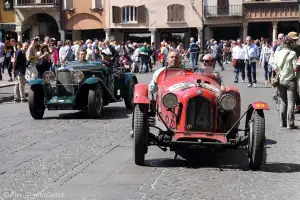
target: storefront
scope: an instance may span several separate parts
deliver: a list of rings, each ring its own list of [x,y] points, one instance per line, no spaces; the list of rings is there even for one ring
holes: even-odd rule
[[[140,43],[148,42],[146,43],[150,44],[151,42],[151,35],[149,29],[111,29],[111,40],[117,41],[121,41],[125,42],[129,40],[133,42]]]
[[[184,48],[187,49],[189,45],[189,41],[191,37],[194,37],[196,42],[198,37],[196,28],[171,28],[169,29],[157,29],[158,32],[160,36],[160,41],[162,41],[164,40],[169,43],[174,43],[177,45],[180,43],[182,43]]]
[[[0,41],[2,42],[7,39],[9,40],[13,38],[17,40],[17,35],[15,31],[16,27],[17,26],[13,23],[0,23]]]

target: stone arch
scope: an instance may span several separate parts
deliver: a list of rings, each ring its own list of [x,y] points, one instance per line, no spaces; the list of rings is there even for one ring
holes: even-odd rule
[[[65,27],[66,30],[86,30],[93,29],[96,27],[100,28],[99,29],[103,28],[103,24],[100,19],[93,15],[86,13],[81,13],[73,16],[66,22]]]
[[[39,35],[43,40],[43,36],[49,35],[50,37],[54,37],[58,39],[60,39],[60,30],[61,32],[60,25],[60,16],[59,12],[55,11],[39,12],[38,10],[36,11],[24,11],[16,10],[16,32],[21,35],[22,35],[24,41],[24,39],[29,40],[35,35]],[[50,30],[50,34],[47,34],[47,30]]]

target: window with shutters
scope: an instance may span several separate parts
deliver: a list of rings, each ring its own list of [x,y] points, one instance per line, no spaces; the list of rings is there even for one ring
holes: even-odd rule
[[[181,22],[185,21],[184,16],[184,6],[179,4],[172,4],[174,5],[169,5],[167,8],[168,17],[167,21],[170,22]]]
[[[146,16],[147,10],[145,6],[146,5],[142,5],[137,7],[133,6],[126,6],[121,8],[117,6],[112,6],[112,17],[113,23],[146,23],[147,16],[146,18]]]
[[[127,7],[122,7],[122,23],[138,22],[138,12],[137,7],[131,6],[125,6]]]

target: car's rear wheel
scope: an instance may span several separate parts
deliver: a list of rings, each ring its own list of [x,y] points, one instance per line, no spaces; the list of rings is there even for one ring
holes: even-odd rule
[[[127,94],[124,98],[124,101],[126,108],[132,110],[134,106],[133,100],[134,94],[134,87],[136,83],[133,79],[130,82],[128,89],[128,93]]]
[[[96,84],[94,87],[89,90],[88,99],[88,108],[89,116],[92,118],[97,118],[101,116],[103,108],[103,92],[102,88],[100,84]]]
[[[147,151],[148,137],[148,115],[147,117],[148,109],[148,105],[139,104],[135,106],[134,111],[133,127],[134,141],[134,160],[136,165],[144,165],[145,159],[145,155]]]
[[[249,135],[248,148],[249,162],[249,166],[251,170],[259,170],[263,161],[265,150],[264,152],[265,134],[265,120],[263,110],[255,110],[252,115],[252,120],[250,120],[249,125]]]
[[[44,93],[42,88],[41,87],[37,87],[35,88],[31,88],[29,89],[28,100],[29,109],[31,116],[35,119],[42,119],[44,114],[45,109],[44,98]]]

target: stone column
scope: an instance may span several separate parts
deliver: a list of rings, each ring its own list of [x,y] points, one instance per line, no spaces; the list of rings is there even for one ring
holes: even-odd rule
[[[148,30],[151,32],[151,46],[154,41],[155,44],[156,37],[155,39],[156,33],[156,29],[155,28],[152,28]]]
[[[244,41],[245,43],[246,38],[248,35],[248,22],[243,22],[243,36],[242,41]]]
[[[199,45],[202,50],[202,35],[203,27],[198,27],[197,29],[198,31],[198,35],[197,33],[198,37],[198,41],[200,45]]]
[[[105,39],[110,41],[110,29],[104,29],[106,36],[106,38]]]
[[[16,31],[17,35],[17,40],[18,42],[22,42],[23,37],[22,36],[22,31]]]
[[[274,42],[277,38],[277,27],[278,29],[277,25],[278,27],[278,22],[272,22],[273,31],[272,32],[272,42]]]
[[[65,42],[66,38],[65,40],[65,31],[63,30],[58,31],[60,32],[60,40],[64,42]]]

